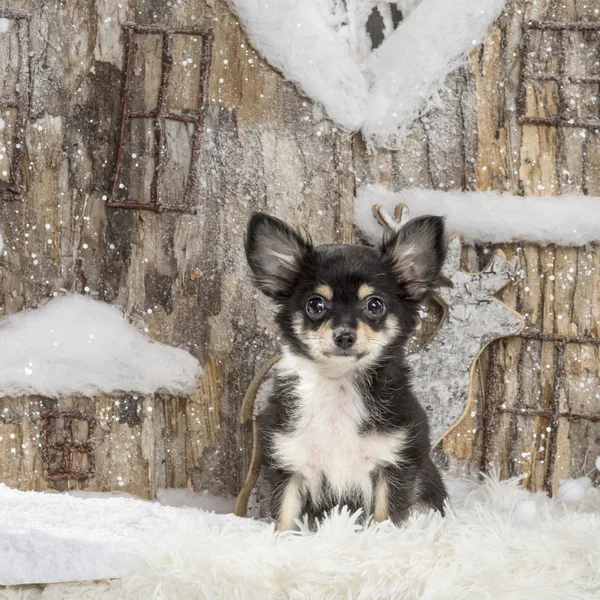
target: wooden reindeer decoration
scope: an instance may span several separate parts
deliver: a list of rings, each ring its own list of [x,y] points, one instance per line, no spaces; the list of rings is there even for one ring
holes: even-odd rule
[[[414,374],[413,387],[429,418],[432,440],[435,445],[460,422],[472,407],[477,359],[485,346],[495,339],[518,334],[524,326],[522,316],[493,296],[505,287],[516,271],[517,257],[507,261],[503,251],[496,250],[486,268],[480,272],[465,272],[460,267],[462,243],[458,234],[449,240],[448,253],[441,273],[449,285],[438,289],[438,300],[444,311],[439,327],[425,346],[407,357]],[[257,375],[248,390],[242,406],[241,417],[242,423],[253,419],[254,442],[250,469],[236,505],[236,514],[240,516],[264,514],[260,509],[262,493],[261,485],[256,486],[260,472],[260,463],[257,445],[256,416],[261,412],[272,385],[269,371],[279,358],[275,356]],[[385,230],[392,232],[402,228],[409,220],[409,211],[405,205],[398,205],[393,217],[380,205],[374,205],[372,213]],[[248,502],[253,494],[255,502],[253,508],[248,512]]]

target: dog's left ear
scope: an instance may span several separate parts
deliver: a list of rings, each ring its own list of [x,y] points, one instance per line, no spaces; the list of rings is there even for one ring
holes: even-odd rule
[[[303,236],[279,219],[262,213],[254,213],[249,221],[245,246],[248,263],[253,273],[255,285],[264,293],[277,302],[284,302],[289,298],[306,262],[312,253],[312,244],[308,236]]]
[[[423,300],[430,292],[433,286],[437,283],[446,255],[447,241],[445,231],[444,218],[435,216],[422,216],[409,221],[398,231],[383,240],[381,250],[384,257],[388,257],[400,282],[406,290],[409,298],[415,301]]]

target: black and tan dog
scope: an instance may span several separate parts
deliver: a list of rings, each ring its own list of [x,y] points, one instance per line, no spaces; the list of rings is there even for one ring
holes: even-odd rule
[[[443,219],[431,216],[414,219],[375,249],[345,245],[314,246],[309,239],[277,219],[257,212],[249,222],[246,241],[246,253],[257,287],[275,302],[283,343],[283,359],[277,364],[275,388],[259,420],[261,461],[272,487],[272,514],[282,529],[292,529],[303,514],[316,519],[338,504],[360,509],[377,520],[391,519],[398,524],[413,507],[426,506],[442,511],[446,493],[443,482],[429,455],[429,433],[426,415],[411,390],[410,373],[404,358],[404,344],[415,327],[419,305],[437,281],[445,255],[446,243]]]

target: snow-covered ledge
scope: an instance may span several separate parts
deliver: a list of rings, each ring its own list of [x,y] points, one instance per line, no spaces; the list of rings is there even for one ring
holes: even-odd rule
[[[53,398],[72,395],[89,396],[127,392],[143,394],[162,393],[177,395],[192,394],[196,388],[196,379],[202,372],[198,360],[185,350],[154,342],[126,320],[119,308],[84,296],[70,294],[55,297],[38,308],[25,310],[0,320],[0,396],[41,395]]]
[[[534,242],[542,245],[555,244],[563,246],[580,246],[588,243],[600,241],[600,198],[587,196],[565,195],[551,197],[517,196],[508,193],[445,191],[415,188],[393,192],[380,185],[368,185],[360,189],[356,197],[354,216],[356,226],[372,242],[379,242],[383,229],[373,217],[373,206],[379,204],[392,214],[397,205],[406,203],[413,217],[429,214],[445,215],[448,232],[459,232],[464,242],[470,244],[476,243],[491,244],[517,242]]]

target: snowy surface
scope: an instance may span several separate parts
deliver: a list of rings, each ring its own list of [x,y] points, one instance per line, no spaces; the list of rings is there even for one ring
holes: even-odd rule
[[[75,394],[89,396],[119,392],[189,394],[195,390],[197,377],[202,373],[198,361],[186,351],[152,341],[125,319],[119,308],[79,295],[57,296],[37,309],[26,310],[0,320],[0,396],[36,394],[52,397]]]
[[[191,508],[174,508],[125,497],[74,497],[70,494],[21,492],[0,485],[0,585],[39,582],[82,581],[119,576],[120,581],[92,586],[86,598],[146,599],[229,598],[303,597],[424,598],[439,600],[456,598],[456,589],[466,591],[460,598],[594,598],[600,591],[600,491],[589,487],[582,502],[571,505],[520,489],[516,480],[501,482],[489,477],[483,484],[450,479],[451,508],[445,518],[433,513],[414,515],[399,529],[384,523],[364,529],[346,512],[328,519],[317,533],[276,534],[271,525],[230,515],[211,514]],[[49,588],[44,598],[75,598],[63,587]],[[185,498],[179,490],[174,495]]]
[[[193,520],[201,518],[206,525],[222,527],[237,519],[232,515],[218,516],[194,509],[175,508],[122,495],[81,492],[65,494],[16,491],[0,483],[0,585],[70,581],[81,581],[122,576],[133,552],[140,553],[147,543],[156,544],[182,518]],[[188,492],[185,497],[190,504],[202,504],[195,495]],[[219,505],[220,499],[202,497],[205,508],[211,503]],[[169,494],[180,495],[183,490],[169,490]]]
[[[407,189],[393,193],[382,186],[375,185],[362,187],[355,200],[355,224],[372,242],[380,240],[383,230],[373,216],[372,209],[373,204],[382,204],[391,214],[397,204],[407,204],[413,217],[425,214],[444,215],[449,233],[459,232],[466,243],[535,242],[544,245],[552,243],[567,246],[578,246],[595,241],[600,241],[600,198],[583,196],[529,197],[514,196],[508,193],[441,191],[426,189]]]
[[[397,146],[406,134],[412,121],[436,103],[436,91],[442,86],[447,75],[464,62],[468,54],[476,47],[504,6],[505,0],[407,0],[396,3],[406,17],[394,31],[389,1],[369,0],[229,0],[243,25],[252,45],[274,66],[312,98],[322,104],[329,117],[349,130],[362,129],[367,141],[378,146]],[[378,10],[383,24],[384,42],[374,51],[367,30],[367,22],[374,8]]]

